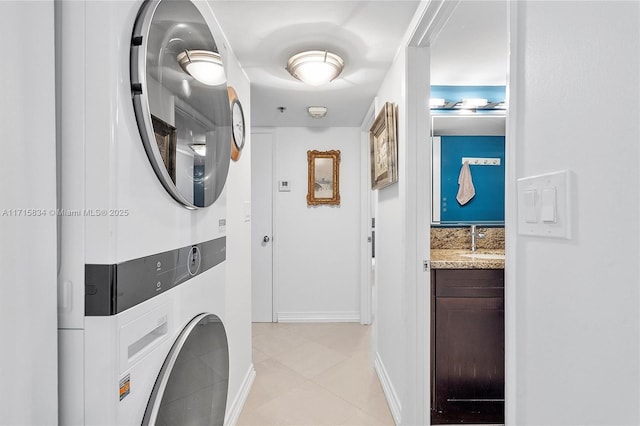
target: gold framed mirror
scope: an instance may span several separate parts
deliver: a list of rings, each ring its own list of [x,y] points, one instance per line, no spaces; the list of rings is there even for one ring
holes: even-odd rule
[[[339,178],[340,150],[320,151],[314,150],[312,151],[307,151],[308,163],[308,184],[307,205],[311,206],[322,205],[340,205]]]

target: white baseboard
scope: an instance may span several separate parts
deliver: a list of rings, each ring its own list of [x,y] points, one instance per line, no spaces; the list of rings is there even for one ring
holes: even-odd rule
[[[246,401],[256,376],[256,372],[252,363],[245,376],[241,386],[231,405],[227,411],[224,424],[230,426],[232,426],[236,424]]]
[[[380,358],[379,353],[375,352],[374,367],[381,384],[385,396],[395,423],[397,425],[401,425],[401,404],[382,361]]]
[[[340,312],[332,311],[330,312],[278,312],[277,316],[278,322],[299,323],[317,323],[340,322],[351,322],[360,323],[360,315],[359,311],[346,311]]]

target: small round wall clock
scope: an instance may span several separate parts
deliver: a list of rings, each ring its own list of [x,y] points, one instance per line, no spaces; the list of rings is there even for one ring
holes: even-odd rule
[[[232,129],[231,152],[231,159],[234,161],[239,161],[240,155],[245,143],[245,121],[242,106],[233,87],[228,86],[228,92],[230,104]]]

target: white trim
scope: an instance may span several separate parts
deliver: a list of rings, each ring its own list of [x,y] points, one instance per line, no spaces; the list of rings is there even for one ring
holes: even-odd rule
[[[429,260],[430,252],[430,166],[430,125],[428,103],[430,88],[424,81],[429,81],[430,65],[430,48],[425,46],[409,46],[407,50],[406,89],[406,111],[405,123],[407,131],[406,156],[406,203],[405,220],[406,258],[405,269],[407,293],[406,315],[407,319],[406,372],[407,397],[403,413],[404,421],[409,424],[427,424],[430,410],[426,410],[429,401],[430,313],[429,293],[430,283],[430,270],[423,270],[423,262]]]
[[[458,5],[460,4],[461,0],[431,0],[421,12],[421,16],[410,37],[409,42],[410,46],[424,47],[429,46],[435,41]]]
[[[246,374],[239,390],[231,405],[229,406],[224,423],[226,425],[235,425],[237,422],[248,397],[256,376],[256,372],[252,363]]]
[[[275,183],[276,178],[275,177],[279,172],[277,159],[278,157],[278,149],[277,132],[275,128],[272,131],[272,189],[272,322],[278,322],[278,314],[279,288],[278,284],[279,268],[279,246],[277,222],[278,200],[277,186]]]
[[[361,157],[360,161],[361,173],[360,208],[361,212],[360,229],[360,257],[361,261],[360,286],[361,299],[360,308],[360,323],[367,325],[372,323],[372,301],[371,268],[372,262],[371,253],[372,249],[371,232],[371,200],[370,177],[370,163],[369,130],[375,118],[375,99],[366,114],[361,125],[361,148],[360,153]]]
[[[381,385],[393,418],[396,425],[401,425],[401,418],[402,408],[400,400],[391,382],[390,378],[378,353],[376,351],[374,362],[374,367]]]
[[[341,322],[360,322],[360,313],[357,311],[330,311],[325,312],[279,312],[277,315],[278,322],[297,323],[318,323]]]
[[[505,280],[504,284],[505,298],[505,424],[516,424],[517,420],[517,317],[516,313],[517,303],[517,272],[517,184],[518,172],[516,155],[518,146],[517,119],[518,89],[517,65],[518,61],[517,54],[518,39],[517,35],[518,9],[518,2],[507,2],[508,20],[509,59],[507,73],[506,101],[509,106],[507,112],[505,146],[505,255]]]

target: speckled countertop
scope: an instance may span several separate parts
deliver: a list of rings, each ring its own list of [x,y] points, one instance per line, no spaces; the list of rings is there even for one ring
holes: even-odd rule
[[[504,249],[480,249],[475,252],[464,249],[431,249],[431,269],[504,269]]]

